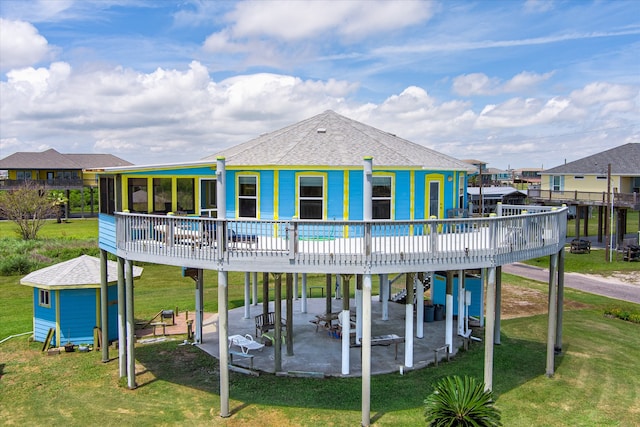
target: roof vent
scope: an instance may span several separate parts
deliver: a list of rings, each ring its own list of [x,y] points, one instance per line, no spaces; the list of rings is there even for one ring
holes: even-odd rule
[[[326,128],[318,128],[317,131],[318,134],[322,134],[326,133]]]

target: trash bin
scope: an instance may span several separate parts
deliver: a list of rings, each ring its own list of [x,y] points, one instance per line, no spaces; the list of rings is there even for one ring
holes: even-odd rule
[[[434,320],[434,313],[435,309],[433,305],[426,305],[425,303],[424,308],[424,322],[433,322]]]
[[[444,306],[441,304],[436,304],[434,307],[434,320],[436,321],[440,321],[444,320]]]

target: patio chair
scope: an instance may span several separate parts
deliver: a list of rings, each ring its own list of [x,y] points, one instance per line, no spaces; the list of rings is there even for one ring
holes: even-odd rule
[[[229,345],[229,349],[233,345],[240,347],[242,353],[247,354],[251,350],[262,350],[264,344],[255,341],[250,334],[243,335],[232,335],[228,337]]]

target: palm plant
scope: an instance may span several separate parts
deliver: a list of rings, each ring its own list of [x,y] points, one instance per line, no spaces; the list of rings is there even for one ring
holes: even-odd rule
[[[453,376],[444,378],[436,384],[434,392],[425,399],[425,418],[429,426],[435,427],[446,426],[461,426],[488,427],[501,426],[500,411],[495,407],[492,392],[484,390],[484,384],[471,377],[466,376],[462,378],[458,376]]]

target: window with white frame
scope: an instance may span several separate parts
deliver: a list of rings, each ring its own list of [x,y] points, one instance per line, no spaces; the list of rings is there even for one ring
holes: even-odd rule
[[[373,176],[372,185],[373,183],[372,194],[372,219],[391,219],[392,193],[392,180],[391,176]]]
[[[257,218],[257,176],[245,175],[238,176],[238,216],[244,218]]]
[[[561,191],[561,176],[553,176],[552,179],[552,191]]]
[[[321,176],[299,176],[299,201],[299,219],[323,219],[324,205],[324,178]]]
[[[46,307],[50,307],[50,291],[48,290],[43,289],[39,289],[39,293],[38,302],[40,306]]]

